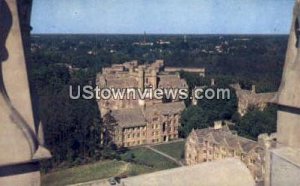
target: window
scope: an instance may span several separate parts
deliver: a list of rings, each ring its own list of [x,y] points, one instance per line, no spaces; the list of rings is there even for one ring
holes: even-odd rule
[[[128,138],[130,138],[130,134],[128,134]]]
[[[250,163],[255,164],[256,161],[254,159],[250,159]]]
[[[166,128],[166,123],[163,123],[163,130],[162,128],[163,132],[165,132]]]

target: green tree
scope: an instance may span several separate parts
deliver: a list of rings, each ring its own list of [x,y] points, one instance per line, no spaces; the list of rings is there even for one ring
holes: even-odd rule
[[[235,128],[239,135],[244,136],[251,139],[257,139],[258,135],[262,133],[272,133],[276,131],[277,111],[277,107],[273,106],[269,106],[263,111],[260,110],[256,108],[250,111],[243,116],[240,121],[237,122]]]
[[[198,100],[198,105],[194,106],[190,106],[182,113],[181,120],[180,136],[185,137],[191,132],[192,129],[199,129],[206,128],[213,125],[214,121],[219,120],[227,120],[231,119],[237,108],[237,99],[235,93],[233,89],[228,88],[230,91],[230,99],[207,99],[205,98],[201,100]],[[211,87],[216,91],[217,87]]]

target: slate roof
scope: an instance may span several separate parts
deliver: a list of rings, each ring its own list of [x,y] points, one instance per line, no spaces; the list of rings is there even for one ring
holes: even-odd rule
[[[185,106],[184,102],[173,102],[169,103],[162,103],[149,106],[147,106],[143,112],[141,107],[131,108],[128,109],[112,110],[111,114],[116,120],[118,124],[121,128],[127,128],[141,126],[145,126],[146,124],[146,118],[150,118],[157,114],[160,115],[166,115],[179,114],[184,110]]]
[[[150,115],[161,114],[166,115],[179,114],[185,109],[185,105],[183,101],[179,101],[181,102],[174,102],[168,103],[156,104],[149,106],[147,106],[144,113],[146,114],[144,115]]]
[[[195,133],[197,137],[197,140],[200,146],[205,141],[215,142],[219,144],[221,144],[228,147],[228,148],[235,149],[239,149],[246,153],[250,152],[253,149],[258,146],[258,142],[248,139],[244,138],[232,133],[228,128],[217,129],[211,128],[204,128],[206,129],[201,129],[195,130]],[[212,139],[210,138],[213,137]]]
[[[159,76],[159,80],[158,87],[161,88],[187,88],[187,84],[185,80],[180,78],[178,75],[159,75],[158,78]]]
[[[146,125],[146,121],[143,114],[141,109],[139,108],[135,108],[131,109],[127,109],[113,110],[111,113],[112,115],[116,120],[118,124],[121,128],[127,128],[140,126],[144,126]]]

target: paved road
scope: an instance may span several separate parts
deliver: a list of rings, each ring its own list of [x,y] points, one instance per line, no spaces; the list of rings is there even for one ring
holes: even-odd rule
[[[147,148],[165,157],[169,159],[174,162],[180,166],[184,166],[184,164],[180,161],[179,161],[171,156],[156,149],[150,146],[146,146],[146,148]]]

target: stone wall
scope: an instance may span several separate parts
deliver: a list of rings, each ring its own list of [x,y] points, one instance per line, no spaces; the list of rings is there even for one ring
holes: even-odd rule
[[[261,93],[256,93],[254,84],[252,87],[252,90],[248,90],[242,89],[241,88],[239,84],[231,85],[231,87],[233,87],[235,89],[238,100],[238,112],[239,112],[241,116],[245,115],[250,107],[256,107],[260,109],[260,110],[264,110],[264,108],[276,98],[277,92]]]
[[[266,149],[264,145],[257,142],[240,137],[225,128],[210,128],[204,129],[193,130],[188,137],[186,141],[185,148],[185,163],[188,165],[193,165],[205,162],[209,162],[231,157],[236,158],[242,161],[249,169],[254,178],[258,182],[262,182],[264,179],[264,171],[265,157]]]

